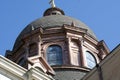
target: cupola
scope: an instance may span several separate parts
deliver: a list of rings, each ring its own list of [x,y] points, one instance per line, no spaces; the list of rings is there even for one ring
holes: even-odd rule
[[[37,62],[38,63],[40,63],[41,60],[45,68],[48,68],[47,74],[48,72],[51,74],[53,73],[53,69],[54,70],[56,74],[54,77],[57,80],[79,80],[88,72],[92,69],[109,53],[109,49],[107,47],[104,41],[98,41],[95,35],[91,29],[82,22],[81,21],[65,15],[64,11],[63,10],[58,8],[53,5],[51,8],[49,8],[44,12],[43,17],[36,20],[35,20],[26,26],[19,35],[16,40],[12,51],[7,53],[6,52],[6,57],[10,59],[23,67],[27,68],[27,70],[30,66],[28,65],[31,65]],[[52,69],[50,67],[51,65]],[[50,73],[49,71],[50,69]]]
[[[64,11],[58,8],[54,7],[55,8],[50,8],[45,11],[43,15],[44,16],[57,15],[65,15]]]

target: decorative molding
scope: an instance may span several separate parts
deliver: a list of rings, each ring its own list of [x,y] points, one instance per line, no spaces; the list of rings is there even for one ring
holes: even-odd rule
[[[29,69],[32,67],[37,67],[41,68],[44,72],[52,75],[55,75],[55,72],[54,71],[49,65],[44,58],[43,58],[39,56],[33,56],[35,57],[28,58],[28,64],[29,62],[28,66],[29,64]]]

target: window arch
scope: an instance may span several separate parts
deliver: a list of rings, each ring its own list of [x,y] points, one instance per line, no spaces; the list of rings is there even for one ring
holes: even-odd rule
[[[86,52],[86,57],[87,67],[91,69],[94,67],[95,67],[96,63],[96,59],[95,58],[92,54],[91,52],[87,51]]]
[[[62,48],[58,45],[52,45],[48,47],[47,50],[47,60],[50,65],[61,65],[63,63],[62,56]]]
[[[25,57],[24,57],[20,58],[20,59],[18,63],[18,65],[23,66],[25,65],[26,61]]]

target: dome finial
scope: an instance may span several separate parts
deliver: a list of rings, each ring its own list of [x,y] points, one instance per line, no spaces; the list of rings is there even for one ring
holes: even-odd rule
[[[56,7],[54,0],[50,0],[49,5],[50,3],[52,8]]]

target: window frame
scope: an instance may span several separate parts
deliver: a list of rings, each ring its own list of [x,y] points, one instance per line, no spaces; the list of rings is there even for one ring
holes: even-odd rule
[[[52,66],[59,65],[63,65],[63,49],[60,45],[56,44],[52,44],[48,46],[47,45],[46,52],[46,61]],[[61,54],[57,54],[60,55],[61,55],[61,59],[52,60],[54,61],[59,60],[59,61],[55,63],[53,62],[52,61],[53,65],[49,63],[48,58],[48,48],[52,46],[59,46],[57,47],[61,48]],[[62,63],[57,63],[60,61]]]
[[[22,56],[17,63],[17,64],[21,66],[25,66],[26,64],[26,60],[25,56]]]
[[[85,50],[85,53],[86,65],[87,68],[92,69],[96,66],[97,62],[95,55],[91,52],[87,50],[86,52]],[[88,60],[87,58],[87,54],[89,54],[90,58],[91,56],[94,61],[94,66],[89,65],[91,66],[89,66],[87,59]],[[90,61],[90,60],[89,59],[89,61]],[[92,60],[92,62],[93,62],[93,61]]]

